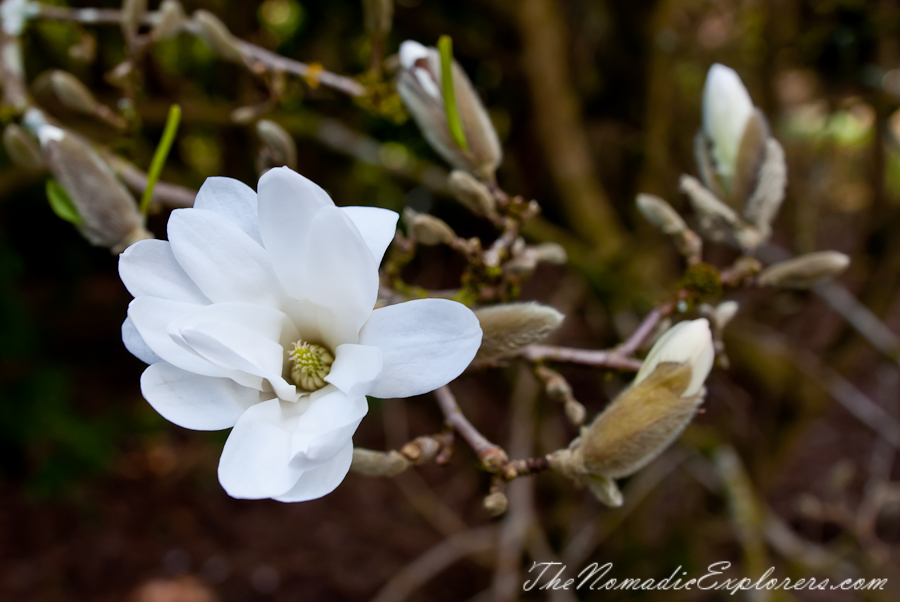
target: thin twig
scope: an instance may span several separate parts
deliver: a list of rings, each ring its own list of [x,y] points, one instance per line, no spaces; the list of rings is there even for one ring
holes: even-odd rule
[[[446,424],[456,430],[459,434],[472,448],[478,456],[485,468],[493,472],[497,471],[509,460],[506,452],[499,446],[491,442],[472,425],[462,412],[448,386],[443,386],[434,392],[445,418]]]
[[[674,307],[673,303],[667,303],[653,309],[629,338],[613,350],[619,354],[626,357],[633,355],[656,329],[661,319],[671,313]]]
[[[573,363],[584,365],[629,371],[638,371],[642,364],[641,360],[625,356],[615,350],[594,350],[542,345],[531,345],[523,349],[519,355],[531,361],[549,361]]]

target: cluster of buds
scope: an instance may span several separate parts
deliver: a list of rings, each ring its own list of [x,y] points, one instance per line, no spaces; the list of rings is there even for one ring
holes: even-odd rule
[[[443,57],[437,48],[424,46],[414,41],[407,40],[401,44],[399,55],[401,67],[396,84],[399,95],[412,115],[429,144],[449,163],[456,169],[471,173],[482,181],[492,181],[502,156],[499,140],[488,114],[477,95],[469,79],[457,62],[451,59],[447,65],[447,52]],[[451,103],[447,103],[449,95]]]
[[[782,146],[771,136],[766,117],[753,103],[737,72],[725,66],[715,63],[709,70],[703,94],[703,125],[695,139],[695,151],[702,183],[689,175],[682,176],[681,189],[689,198],[698,216],[702,233],[709,239],[732,244],[746,251],[753,250],[771,237],[771,225],[782,203],[787,179],[787,171]]]
[[[622,504],[622,497],[615,484],[615,480],[635,473],[655,458],[670,445],[691,421],[705,396],[705,381],[713,365],[715,355],[711,331],[707,319],[680,322],[671,328],[654,344],[632,384],[615,399],[566,449],[555,452],[549,458],[551,468],[587,486],[606,504],[616,506]]]

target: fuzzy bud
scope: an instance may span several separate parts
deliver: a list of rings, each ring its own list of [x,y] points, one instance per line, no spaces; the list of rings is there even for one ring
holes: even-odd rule
[[[582,450],[584,465],[588,473],[615,479],[630,475],[646,465],[673,442],[693,417],[704,396],[703,384],[713,364],[714,348],[708,322],[704,319],[679,323],[664,334],[654,345],[631,386],[612,402],[584,432]]]
[[[277,167],[286,166],[292,169],[296,169],[297,149],[294,139],[280,124],[270,120],[262,119],[256,123],[256,132],[264,145],[263,154],[268,167]]]
[[[121,29],[126,40],[130,41],[134,39],[139,29],[142,18],[147,9],[147,0],[123,0],[121,12]]]
[[[452,228],[443,221],[431,215],[419,213],[408,207],[403,210],[403,219],[407,226],[412,237],[420,244],[428,246],[433,246],[443,244],[451,244],[456,239],[456,235]]]
[[[483,507],[488,515],[492,517],[497,517],[502,515],[506,512],[508,505],[508,500],[506,495],[502,492],[496,491],[485,497],[483,501]]]
[[[429,144],[454,168],[466,171],[485,181],[490,181],[502,157],[499,140],[489,117],[466,74],[454,60],[452,64],[453,87],[457,110],[468,148],[464,149],[455,141],[448,126],[443,96],[440,54],[436,48],[423,46],[417,42],[407,40],[401,44],[399,55],[401,67],[397,82],[398,93],[415,120]]]
[[[143,219],[132,196],[122,183],[116,178],[108,166],[89,145],[76,136],[57,127],[46,123],[33,109],[26,117],[35,127],[50,172],[67,193],[81,219],[78,227],[82,235],[92,244],[109,248],[117,254],[138,240],[153,237],[144,228]]]
[[[14,123],[10,123],[4,130],[2,138],[4,147],[8,155],[14,164],[26,170],[37,171],[46,167],[37,141],[22,128]]]
[[[100,104],[88,88],[77,78],[69,72],[61,70],[53,70],[49,75],[49,83],[55,95],[66,108],[79,113],[91,115],[96,114]]]
[[[851,259],[846,255],[836,251],[823,251],[802,255],[795,258],[774,264],[764,269],[757,278],[758,285],[792,289],[808,289],[820,283],[831,279],[843,273],[849,265]]]
[[[394,450],[386,452],[375,451],[362,448],[354,448],[351,466],[351,470],[362,475],[376,477],[393,477],[403,472],[409,468],[411,462],[400,453]]]
[[[652,224],[668,235],[677,235],[687,231],[687,225],[675,209],[664,200],[654,195],[646,194],[638,194],[636,201],[637,206],[642,215]]]
[[[178,33],[182,28],[185,22],[186,18],[183,7],[178,0],[163,0],[158,10],[159,16],[159,20],[151,31],[150,35],[153,40],[160,40],[172,37]]]
[[[479,362],[515,354],[525,347],[543,340],[559,327],[564,318],[563,314],[551,307],[532,302],[495,305],[475,310],[475,314],[478,318],[483,332],[482,342],[473,362]]]
[[[495,200],[488,187],[466,171],[453,170],[448,178],[447,182],[451,192],[457,200],[474,214],[482,216],[489,216],[495,214]]]
[[[226,26],[218,17],[206,10],[200,9],[193,12],[193,19],[198,27],[200,37],[223,59],[239,63],[243,61],[243,57],[239,49],[239,40],[233,36]]]

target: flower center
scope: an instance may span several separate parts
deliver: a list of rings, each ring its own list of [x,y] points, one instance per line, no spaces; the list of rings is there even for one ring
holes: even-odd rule
[[[324,346],[298,341],[293,344],[293,349],[287,353],[291,364],[291,377],[295,385],[309,392],[315,391],[325,386],[324,378],[329,374],[334,357]]]

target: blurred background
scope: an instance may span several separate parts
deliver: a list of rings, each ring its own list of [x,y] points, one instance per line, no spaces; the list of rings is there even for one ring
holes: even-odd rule
[[[696,173],[692,148],[706,70],[716,61],[737,69],[786,150],[790,181],[773,242],[795,254],[832,248],[851,255],[852,265],[840,282],[864,307],[879,350],[815,293],[751,290],[732,295],[742,309],[724,338],[731,367],[712,371],[705,409],[675,446],[624,485],[625,506],[610,510],[554,473],[517,481],[507,518],[490,519],[480,505],[490,482],[470,450],[459,442],[448,466],[426,465],[389,480],[350,475],[332,495],[295,505],[230,499],[216,482],[216,463],[227,433],[190,432],[163,421],[139,395],[141,364],[122,347],[120,329],[130,297],[117,276],[117,257],[88,243],[52,212],[45,194],[45,176],[21,170],[0,156],[0,599],[21,601],[120,600],[159,602],[342,600],[465,600],[546,599],[546,592],[520,592],[531,561],[561,560],[573,567],[612,561],[614,577],[666,577],[680,566],[695,575],[717,560],[734,563],[734,576],[759,576],[771,565],[781,577],[852,575],[890,579],[885,592],[781,592],[748,599],[838,601],[900,599],[900,471],[893,458],[900,439],[863,424],[846,409],[859,394],[898,417],[900,279],[900,3],[888,0],[667,0],[629,3],[604,0],[396,0],[387,56],[406,38],[433,45],[442,33],[452,36],[456,58],[471,77],[501,137],[505,155],[497,177],[506,191],[540,201],[544,216],[526,231],[529,239],[559,241],[570,254],[568,267],[540,267],[521,294],[564,310],[568,318],[553,343],[599,349],[621,342],[652,307],[678,287],[683,265],[671,242],[641,219],[633,205],[636,192],[653,193],[686,210],[676,184],[681,173]],[[184,117],[162,179],[196,190],[207,176],[226,175],[255,185],[260,144],[251,125],[234,123],[233,110],[266,102],[267,90],[247,70],[221,60],[198,38],[185,34],[153,44],[141,61],[143,73],[130,105],[106,74],[126,57],[120,28],[37,18],[23,33],[26,74],[40,100],[40,75],[51,67],[72,72],[114,111],[135,111],[142,127],[127,136],[46,101],[56,118],[147,169],[171,102],[180,103]],[[299,77],[288,77],[281,100],[265,114],[296,138],[298,170],[326,188],[338,204],[430,211],[464,236],[494,236],[492,229],[448,198],[445,167],[401,110],[381,111]],[[366,77],[373,46],[359,0],[185,0],[186,13],[203,7],[220,17],[237,37],[339,74]],[[562,447],[578,433],[514,361],[506,368],[462,375],[454,391],[470,419],[493,441],[532,448],[532,456]],[[414,436],[440,431],[442,419],[431,395],[407,400],[374,401],[354,441],[372,449],[395,448]],[[436,290],[457,285],[464,264],[446,248],[426,248],[405,270],[406,281]],[[627,383],[630,376],[565,365],[561,370],[592,417]],[[728,592],[581,592],[578,600],[727,600]],[[710,244],[707,258],[727,266],[737,252]],[[147,229],[164,238],[167,211],[152,214]],[[526,533],[520,549],[496,542],[497,534]],[[114,2],[71,4],[117,9]],[[511,395],[530,401],[511,410]]]

